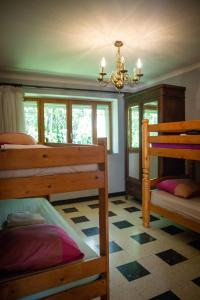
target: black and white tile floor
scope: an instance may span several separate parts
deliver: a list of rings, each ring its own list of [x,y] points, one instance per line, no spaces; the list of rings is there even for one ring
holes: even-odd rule
[[[200,300],[200,235],[178,225],[160,216],[156,215],[151,215],[151,227],[147,229],[142,226],[141,213],[141,207],[139,203],[132,200],[127,200],[123,197],[109,198],[109,216],[110,280],[110,290],[111,300],[141,300],[154,299],[163,300],[167,299]],[[56,208],[92,249],[98,253],[99,249],[98,206],[98,201],[89,201],[73,204],[56,206]]]

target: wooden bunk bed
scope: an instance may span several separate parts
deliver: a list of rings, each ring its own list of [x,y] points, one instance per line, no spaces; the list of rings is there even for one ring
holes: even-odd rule
[[[98,189],[99,193],[99,211],[100,255],[92,259],[84,259],[81,261],[64,264],[51,268],[42,270],[34,273],[27,273],[0,279],[0,300],[9,299],[18,299],[60,286],[66,285],[72,282],[78,281],[97,274],[98,278],[88,283],[67,289],[52,295],[46,295],[43,299],[68,299],[72,300],[83,299],[91,299],[100,296],[102,300],[109,300],[109,276],[108,223],[107,175],[107,151],[105,139],[98,139],[98,145],[85,146],[75,145],[64,147],[55,147],[32,149],[17,149],[0,150],[0,170],[13,170],[37,168],[43,168],[92,164],[97,164],[97,170],[80,172],[39,176],[8,178],[0,178],[0,200],[16,198],[16,201],[25,201],[21,198],[39,197],[52,194],[91,189]]]
[[[143,225],[148,228],[149,224],[150,214],[151,211],[159,214],[174,221],[195,231],[200,232],[200,218],[194,219],[190,217],[186,214],[174,209],[166,209],[166,205],[164,202],[167,201],[167,196],[163,202],[163,206],[161,202],[154,204],[152,194],[158,192],[153,190],[158,183],[166,179],[170,179],[174,177],[167,177],[152,179],[149,178],[150,156],[166,157],[183,159],[188,160],[191,162],[196,160],[200,161],[200,120],[199,120],[165,123],[161,123],[154,125],[149,125],[147,120],[143,120],[142,131],[142,165],[143,171],[142,196]],[[156,136],[151,136],[152,131],[163,134]],[[196,202],[199,211],[200,198]],[[187,199],[187,205],[193,202],[189,199]],[[189,176],[192,173],[190,168]],[[195,131],[196,134],[191,134]],[[167,192],[162,192],[169,195]],[[172,196],[176,198],[181,198]],[[175,201],[174,206],[175,208]]]

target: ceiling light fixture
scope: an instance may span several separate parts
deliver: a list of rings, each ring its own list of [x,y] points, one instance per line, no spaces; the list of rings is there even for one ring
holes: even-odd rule
[[[123,56],[121,56],[120,49],[123,45],[123,41],[116,41],[114,44],[115,47],[117,47],[116,62],[116,70],[112,72],[108,80],[104,80],[104,76],[108,74],[105,72],[106,62],[105,58],[103,57],[100,64],[100,70],[98,80],[101,86],[106,86],[111,83],[115,86],[117,90],[121,90],[124,86],[126,84],[132,86],[140,81],[140,78],[143,76],[142,71],[142,63],[140,58],[138,58],[137,63],[137,68],[133,68],[133,75],[129,75],[127,70],[125,68],[125,60]]]

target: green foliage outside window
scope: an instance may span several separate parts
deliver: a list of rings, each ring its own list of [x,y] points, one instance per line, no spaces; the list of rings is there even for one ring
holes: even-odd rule
[[[45,140],[46,142],[57,143],[66,143],[67,141],[67,130],[66,126],[67,122],[66,121],[66,105],[64,104],[50,103],[45,103],[44,108],[44,115],[45,135]]]
[[[24,106],[25,118],[25,127],[26,133],[30,135],[37,141],[38,141],[38,110],[37,103],[33,101],[27,101]]]

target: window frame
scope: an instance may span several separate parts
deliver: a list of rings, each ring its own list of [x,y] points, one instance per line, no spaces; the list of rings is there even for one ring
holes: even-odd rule
[[[47,98],[35,97],[25,96],[24,98],[24,102],[28,101],[32,101],[37,103],[38,113],[38,143],[40,144],[51,145],[63,145],[66,143],[51,143],[45,142],[45,138],[44,117],[44,104],[47,103],[57,103],[66,104],[66,108],[67,116],[66,115],[67,123],[67,144],[72,143],[72,108],[73,104],[86,105],[91,105],[92,113],[92,142],[93,144],[97,144],[98,140],[97,135],[97,105],[107,105],[109,110],[109,118],[108,122],[109,130],[109,138],[110,142],[107,146],[109,150],[107,150],[108,153],[112,153],[113,148],[112,147],[112,102],[108,101],[102,101],[80,100],[73,99],[55,98]]]
[[[150,101],[149,100],[144,102],[136,101],[132,101],[128,106],[127,110],[128,110],[127,114],[128,118],[128,131],[127,129],[128,135],[128,152],[131,153],[136,153],[140,152],[142,140],[142,133],[140,128],[139,133],[139,147],[132,147],[132,138],[131,134],[133,125],[132,119],[130,117],[129,110],[134,106],[138,106],[139,112],[139,127],[143,126],[142,125],[142,120],[144,119],[144,115],[145,109],[155,110],[155,106],[151,105],[152,104],[148,105],[149,102],[154,102],[152,101],[154,100]],[[156,107],[157,109],[158,112],[158,103]],[[156,100],[155,100],[155,101],[159,102]],[[159,119],[159,116],[158,117]]]

